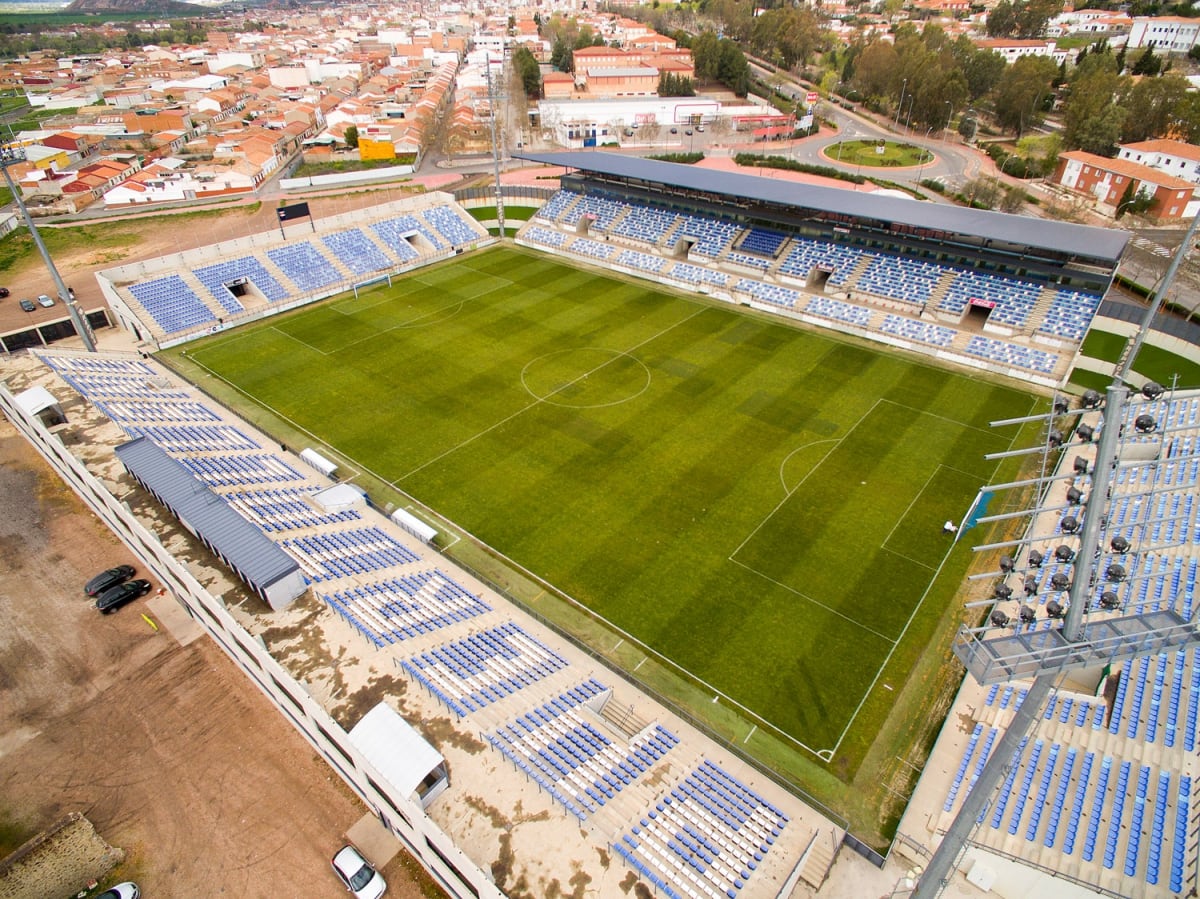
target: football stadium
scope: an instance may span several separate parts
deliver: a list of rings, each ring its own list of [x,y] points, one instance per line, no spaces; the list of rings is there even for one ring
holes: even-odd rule
[[[434,193],[316,220],[302,203],[280,209],[280,228],[96,273],[113,320],[138,341],[138,353],[39,349],[15,361],[0,396],[4,411],[451,895],[557,894],[581,877],[601,895],[752,897],[815,895],[844,850],[881,868],[889,857],[919,873],[966,807],[972,822],[955,865],[972,886],[1001,894],[1183,896],[1197,884],[1196,814],[1191,800],[1200,682],[1192,604],[1200,533],[1196,496],[1200,394],[1127,371],[1136,396],[1064,395],[1094,322],[1131,339],[1137,331],[1110,296],[1128,233],[595,153],[550,153],[525,158],[568,171],[510,242],[493,237],[452,194]],[[154,531],[163,510],[185,528],[196,550],[167,549]],[[983,771],[1014,726],[1024,731],[993,789]],[[1191,359],[1196,352],[1175,338],[1151,340]]]

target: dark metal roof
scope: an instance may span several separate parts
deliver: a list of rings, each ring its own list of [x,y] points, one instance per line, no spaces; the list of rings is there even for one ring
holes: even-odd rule
[[[145,436],[116,447],[115,453],[130,473],[166,505],[190,529],[203,539],[253,587],[263,590],[298,569],[298,564],[285,551],[270,540],[256,527],[244,519],[221,497],[213,492],[186,468]]]
[[[1116,263],[1131,235],[1123,230],[1094,227],[887,196],[737,173],[720,172],[687,165],[603,152],[565,152],[514,154],[520,159],[637,181],[665,184],[683,189],[737,197],[768,204],[782,204],[943,231]]]

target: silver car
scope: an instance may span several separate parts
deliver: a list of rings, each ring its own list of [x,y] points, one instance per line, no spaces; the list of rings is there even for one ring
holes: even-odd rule
[[[353,846],[345,846],[332,858],[332,866],[337,876],[356,899],[377,899],[385,893],[386,885],[384,879]]]

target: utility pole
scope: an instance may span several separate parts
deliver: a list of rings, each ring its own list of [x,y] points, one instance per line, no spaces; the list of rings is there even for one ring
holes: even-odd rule
[[[13,197],[37,248],[53,281],[60,300],[66,307],[75,330],[81,339],[85,349],[89,352],[96,352],[95,336],[85,316],[78,307],[73,294],[63,281],[23,201],[20,191],[15,184],[9,171],[9,166],[25,159],[24,149],[13,144],[0,146],[0,169],[3,169],[5,182]]]

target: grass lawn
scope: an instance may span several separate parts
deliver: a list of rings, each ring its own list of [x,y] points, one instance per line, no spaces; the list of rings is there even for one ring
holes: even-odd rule
[[[1091,329],[1086,337],[1081,347],[1081,354],[1092,358],[1115,363],[1120,357],[1129,338],[1109,332]]]
[[[877,675],[902,684],[967,567],[969,552],[950,551],[940,522],[959,518],[994,471],[982,454],[1007,448],[1015,432],[986,428],[989,420],[1027,414],[1035,401],[1029,394],[800,330],[722,306],[663,293],[643,282],[620,281],[520,250],[497,249],[416,273],[384,288],[312,307],[188,346],[188,358],[444,516],[685,670],[708,691],[829,760],[854,724],[865,746],[890,707],[875,690]],[[940,603],[920,604],[940,572]]]

